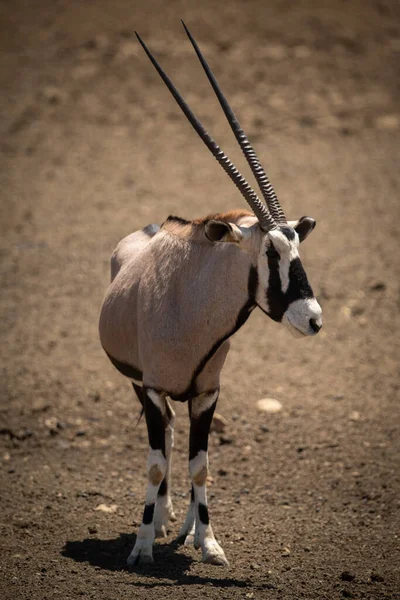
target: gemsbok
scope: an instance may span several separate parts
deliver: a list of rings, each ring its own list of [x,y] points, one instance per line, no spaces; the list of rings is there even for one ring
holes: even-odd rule
[[[152,550],[155,536],[165,536],[168,521],[175,519],[170,493],[172,453],[175,415],[169,400],[188,402],[190,421],[189,452],[189,471],[192,484],[190,505],[179,539],[201,549],[203,562],[219,565],[229,564],[214,536],[207,507],[206,484],[208,469],[208,436],[219,394],[220,374],[230,346],[229,338],[242,326],[256,307],[300,337],[316,335],[322,325],[322,311],[314,295],[299,257],[299,245],[315,227],[315,221],[307,216],[295,221],[287,220],[264,170],[193,37],[183,25],[237,140],[261,190],[263,202],[204,128],[138,35],[139,42],[192,126],[250,205],[251,211],[235,210],[192,220],[169,216],[161,226],[150,225],[124,238],[117,246],[111,258],[111,282],[102,307],[99,327],[102,346],[115,367],[130,380],[142,406],[146,421],[150,448],[147,466],[148,483],[143,516],[134,547],[128,558],[129,565],[153,562]]]

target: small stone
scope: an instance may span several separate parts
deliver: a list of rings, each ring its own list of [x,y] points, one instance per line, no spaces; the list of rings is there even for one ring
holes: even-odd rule
[[[343,571],[340,576],[341,580],[351,582],[355,580],[355,575],[349,571]]]
[[[95,509],[95,511],[100,511],[106,513],[114,513],[117,511],[118,505],[116,504],[109,505],[103,504],[99,504]]]
[[[96,534],[98,531],[97,527],[93,526],[89,526],[88,528],[88,532],[91,534]]]
[[[349,420],[352,421],[360,421],[361,419],[361,414],[357,411],[352,411],[349,416]]]
[[[370,289],[373,291],[382,291],[386,289],[386,285],[385,283],[381,281],[377,281],[370,285]]]
[[[291,553],[290,549],[287,547],[285,547],[282,552],[281,555],[281,556],[286,557],[290,555]]]
[[[218,433],[223,433],[225,430],[228,423],[227,419],[220,414],[218,413],[214,413],[214,414],[211,426],[211,431],[214,431]]]
[[[259,427],[262,432],[266,433],[270,431],[270,430],[267,426],[263,425],[260,425]]]
[[[400,119],[398,115],[394,114],[386,114],[379,116],[376,120],[376,124],[377,128],[381,129],[390,130],[397,129],[400,125]]]
[[[287,48],[280,44],[268,44],[261,48],[260,49],[263,57],[269,58],[277,60],[283,60],[287,55]]]
[[[302,59],[307,58],[312,54],[311,49],[304,45],[298,45],[293,48],[293,53],[295,58],[299,58]]]
[[[264,398],[257,401],[257,408],[262,411],[264,412],[271,413],[271,414],[280,412],[283,408],[281,402],[275,399],[271,398]]]
[[[373,571],[371,574],[370,578],[371,582],[384,582],[384,577],[378,573]]]
[[[258,563],[254,562],[255,563],[251,563],[251,569],[256,570],[260,569],[260,565]]]
[[[221,435],[219,439],[220,443],[220,445],[228,445],[233,443],[233,438],[229,437],[230,436]]]
[[[344,398],[344,394],[336,394],[329,397],[331,398],[331,399],[335,401],[343,400]]]
[[[15,472],[15,468],[9,468],[7,472],[10,474],[16,473]]]
[[[61,104],[65,99],[65,93],[57,87],[53,86],[47,86],[42,89],[42,95],[45,100],[50,104],[55,105]]]
[[[32,405],[32,410],[35,412],[44,412],[50,408],[50,404],[44,398],[38,397],[33,400]]]

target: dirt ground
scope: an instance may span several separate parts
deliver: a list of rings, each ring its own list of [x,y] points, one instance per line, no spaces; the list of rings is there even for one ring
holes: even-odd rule
[[[397,0],[302,0],[170,2],[4,0],[0,2],[0,116],[1,396],[0,406],[1,530],[0,599],[5,600],[164,598],[238,598],[300,600],[353,598],[373,600],[400,598],[399,315],[400,67],[400,6]],[[133,571],[125,566],[141,517],[145,490],[146,430],[128,382],[110,365],[99,344],[96,323],[109,276],[109,257],[118,240],[136,229],[175,214],[188,219],[244,205],[243,200],[183,118],[133,36],[137,28],[221,146],[249,175],[223,116],[180,25],[181,16],[191,27],[264,164],[290,219],[312,214],[318,226],[302,248],[303,262],[324,312],[324,328],[315,339],[298,340],[257,310],[234,339],[223,374],[219,411],[228,421],[224,434],[211,433],[209,495],[212,524],[232,567],[225,569],[201,564],[199,552],[173,544],[188,504],[186,405],[179,404],[173,472],[173,499],[178,517],[168,538],[155,544],[155,565]],[[259,413],[256,400],[269,396],[283,403],[281,413]]]

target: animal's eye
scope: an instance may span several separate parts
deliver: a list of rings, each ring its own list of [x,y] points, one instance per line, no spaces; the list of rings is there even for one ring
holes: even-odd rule
[[[279,254],[275,249],[275,248],[271,246],[267,249],[266,254],[270,259],[278,259],[280,258]]]

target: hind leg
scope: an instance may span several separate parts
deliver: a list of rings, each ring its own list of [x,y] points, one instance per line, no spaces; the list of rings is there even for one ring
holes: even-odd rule
[[[176,517],[173,508],[171,497],[171,471],[172,451],[174,444],[174,433],[175,413],[167,399],[166,402],[165,438],[165,445],[167,465],[165,476],[161,484],[159,489],[156,503],[154,520],[155,532],[156,537],[166,537],[167,533],[167,526],[169,521],[175,521]]]

